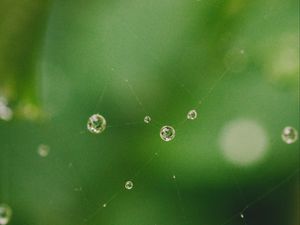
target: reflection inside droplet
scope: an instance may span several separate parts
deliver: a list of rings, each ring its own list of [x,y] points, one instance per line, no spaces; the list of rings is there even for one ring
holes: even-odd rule
[[[187,115],[187,119],[190,120],[195,120],[197,117],[197,111],[195,110],[190,110]]]
[[[161,139],[167,142],[173,140],[175,137],[175,129],[171,126],[166,126],[162,127],[160,131],[160,135]]]
[[[88,120],[87,125],[87,129],[92,133],[98,134],[103,132],[106,128],[106,121],[104,117],[102,115],[98,114],[93,114]]]
[[[125,187],[127,190],[131,190],[133,187],[133,182],[131,181],[126,181],[125,186]]]
[[[151,122],[151,117],[149,116],[145,116],[144,118],[144,122],[148,124]]]
[[[298,139],[298,132],[295,128],[291,127],[285,127],[282,132],[282,136],[281,134],[282,139],[285,143],[290,144],[295,143]]]

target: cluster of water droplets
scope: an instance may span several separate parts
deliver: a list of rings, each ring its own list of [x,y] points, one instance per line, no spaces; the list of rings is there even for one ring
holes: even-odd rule
[[[99,134],[103,132],[106,128],[107,124],[106,120],[103,115],[98,114],[94,114],[90,116],[87,122],[87,128],[91,133],[95,134]],[[291,126],[287,126],[282,130],[281,137],[283,141],[287,144],[291,144],[295,143],[298,139],[299,135],[297,130]],[[0,97],[0,119],[7,121],[11,119],[13,115],[12,110],[8,107],[8,103],[4,97]],[[175,128],[169,125],[166,125],[160,128],[160,137],[163,141],[167,142],[171,141],[175,138],[176,134]],[[9,223],[11,219],[12,214],[12,210],[8,205],[4,204],[0,204],[0,225],[5,225]],[[50,152],[50,147],[46,145],[42,144],[38,146],[37,153],[42,157],[47,157]],[[197,111],[194,108],[187,113],[186,118],[188,120],[193,120],[197,119],[198,115]],[[134,186],[133,182],[130,180],[126,181],[124,186],[126,190],[132,190]],[[144,118],[144,123],[149,124],[152,120],[150,116],[146,115]],[[241,213],[240,216],[243,220],[245,214]],[[107,208],[107,202],[102,206]],[[177,179],[175,175],[173,175],[173,179]]]
[[[106,128],[107,124],[106,120],[102,115],[98,114],[93,114],[88,120],[87,124],[87,128],[91,133],[98,134],[103,132]],[[175,130],[172,126],[166,125],[160,129],[160,136],[162,140],[167,142],[171,141],[175,138],[175,134],[176,134]],[[188,120],[194,120],[196,119],[198,115],[196,110],[194,109],[188,112],[186,116]],[[150,116],[146,115],[144,118],[144,123],[149,124],[152,120]]]
[[[88,119],[87,124],[87,128],[91,133],[98,134],[102,133],[106,128],[107,124],[106,120],[103,115],[98,114],[94,114]],[[298,140],[298,133],[296,129],[292,127],[285,127],[282,132],[281,136],[284,142],[288,144],[292,144]],[[160,132],[160,137],[163,141],[167,142],[171,141],[175,138],[176,134],[175,128],[169,125],[166,125],[161,127]],[[40,145],[38,149],[38,152],[40,156],[45,157],[48,155],[49,151],[49,147],[45,145]],[[198,115],[197,110],[193,109],[187,112],[186,119],[189,120],[193,120],[197,119]],[[133,182],[131,180],[127,180],[129,181],[126,181],[124,186],[126,190],[132,190],[134,186]],[[152,119],[148,114],[144,118],[144,123],[149,124],[151,123]],[[242,212],[240,215],[240,219],[244,219],[244,215]],[[101,207],[106,208],[108,203],[104,203]],[[175,180],[176,180],[176,176],[174,175],[171,177]],[[1,222],[0,225],[2,225]]]

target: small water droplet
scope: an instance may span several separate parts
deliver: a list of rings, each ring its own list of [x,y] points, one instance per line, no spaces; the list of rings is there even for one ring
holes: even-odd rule
[[[38,154],[42,157],[47,157],[50,151],[50,147],[46,145],[42,144],[40,145],[39,145],[37,150]]]
[[[107,207],[107,204],[105,202],[102,206],[103,208]]]
[[[127,190],[131,190],[133,187],[133,182],[131,181],[126,181],[125,183],[125,187]]]
[[[172,177],[175,181],[176,177],[174,174]]]
[[[0,204],[0,225],[4,225],[8,224],[10,220],[12,215],[12,211],[10,207],[8,205],[4,204]]]
[[[194,110],[190,110],[187,115],[187,119],[190,120],[195,120],[197,117],[197,111],[193,109]]]
[[[160,135],[161,139],[167,142],[168,142],[174,139],[175,137],[175,129],[171,126],[170,126],[166,125],[168,126],[163,126],[160,131]]]
[[[149,116],[145,116],[144,118],[144,122],[148,124],[151,122],[151,117]]]
[[[243,220],[244,218],[244,214],[242,213],[240,213],[240,216]]]
[[[87,125],[87,129],[92,133],[98,134],[103,132],[106,128],[106,121],[104,117],[102,115],[98,114],[93,114],[88,120]]]
[[[298,139],[298,132],[295,128],[291,127],[285,127],[282,132],[282,135],[281,136],[283,141],[288,144],[291,144],[297,141]]]

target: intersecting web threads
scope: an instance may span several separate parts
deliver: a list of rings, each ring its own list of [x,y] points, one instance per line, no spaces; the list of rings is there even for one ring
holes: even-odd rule
[[[98,28],[104,35],[99,38],[98,31],[76,33],[57,44],[69,46],[65,59],[55,52],[53,58],[45,60],[48,93],[46,99],[54,107],[46,107],[53,115],[49,125],[44,124],[39,131],[41,135],[34,148],[35,156],[41,160],[40,170],[56,178],[56,182],[47,183],[48,177],[41,173],[41,180],[47,184],[47,188],[42,188],[43,204],[39,203],[33,213],[46,206],[56,212],[45,216],[55,224],[67,225],[75,222],[82,225],[99,224],[140,224],[151,225],[178,224],[194,224],[223,225],[235,224],[239,225],[270,224],[276,213],[268,217],[268,210],[274,200],[277,205],[282,190],[286,191],[299,175],[298,164],[292,160],[298,145],[297,124],[289,112],[295,96],[288,91],[289,98],[282,97],[275,84],[269,83],[263,75],[256,75],[262,70],[273,71],[273,67],[261,68],[251,58],[262,57],[244,45],[246,37],[224,49],[220,49],[222,41],[233,35],[225,33],[204,44],[205,36],[201,36],[196,43],[187,38],[179,41],[186,44],[181,48],[167,41],[173,36],[168,32],[174,24],[168,21],[174,20],[173,8],[165,13],[166,2],[162,2],[161,12],[165,20],[158,19],[158,26],[165,23],[167,27],[152,27],[150,23],[139,29],[131,25],[136,18],[127,9],[139,9],[139,2],[127,3],[117,10],[117,16],[109,12],[105,19],[114,21],[113,26],[102,24]],[[88,33],[83,49],[72,47],[69,43]],[[216,46],[218,55],[211,51],[198,53],[200,44],[210,49]],[[10,118],[9,106],[3,103],[2,108],[6,114],[1,118]],[[253,211],[257,207],[262,210],[262,216],[254,218]],[[126,52],[143,52],[135,58],[127,57]],[[47,141],[48,132],[58,133],[55,139]],[[8,143],[8,150],[14,154],[16,143]],[[105,57],[95,58],[92,52],[103,52]],[[95,40],[100,40],[105,47],[95,47]],[[210,59],[216,68],[207,70]],[[47,163],[52,164],[51,171],[44,169]],[[39,224],[51,223],[39,217]],[[275,69],[276,76],[286,68]],[[11,188],[4,188],[3,193],[9,193]],[[246,69],[250,64],[255,64],[250,71]],[[144,65],[139,59],[148,58]],[[156,19],[156,14],[142,19],[149,18]],[[177,51],[168,50],[168,44]],[[10,163],[4,162],[5,171]],[[15,204],[5,201],[14,209]],[[277,121],[277,117],[284,118],[281,122]],[[153,64],[150,69],[142,67]],[[134,46],[130,50],[123,46]],[[92,33],[97,32],[94,41]],[[17,154],[9,157],[12,161]],[[141,34],[140,30],[145,30],[146,34]],[[177,38],[182,34],[174,33]],[[255,170],[256,163],[261,165]],[[69,114],[63,118],[60,114]],[[86,48],[89,43],[93,48]],[[224,52],[226,60],[222,61]],[[116,52],[119,46],[121,53]],[[163,60],[169,57],[172,61]],[[276,98],[281,99],[278,105]],[[39,149],[36,155],[36,145]],[[51,192],[45,193],[51,187]],[[278,63],[277,68],[283,63]]]
[[[266,192],[261,195],[257,198],[252,201],[248,202],[245,207],[228,219],[224,224],[230,224],[235,218],[240,217],[241,223],[245,225],[249,223],[246,222],[246,214],[247,210],[258,202],[262,201],[266,197],[270,194],[275,191],[291,179],[295,177],[299,172],[299,170],[296,170],[286,178]],[[287,127],[282,130],[282,140],[288,144],[294,143],[298,138],[296,129],[289,127]],[[167,142],[172,141],[175,137],[175,130],[172,126],[166,125],[160,129],[160,135],[161,139]],[[141,107],[143,112],[147,113],[140,98],[137,95],[132,85],[130,84],[128,79],[124,80],[128,85],[130,91],[138,105]],[[222,73],[220,79],[219,77],[209,90],[209,94],[205,95],[199,102],[203,103],[213,92],[219,82],[221,82],[224,77],[226,73]],[[176,125],[182,125],[187,120],[195,120],[198,116],[197,109],[193,109],[187,112],[186,119]],[[182,201],[181,193],[178,185],[176,182],[176,176],[174,173],[171,177],[176,183],[177,194],[178,200]],[[106,202],[102,204],[102,207],[105,208],[121,193],[117,192]],[[125,189],[130,190],[133,188],[133,181],[125,181]],[[144,118],[144,122],[147,124],[152,122],[152,118],[148,114]],[[147,165],[152,163],[155,156],[160,155],[156,151],[154,155],[146,164]],[[185,221],[184,223],[188,224],[188,220],[185,215]],[[244,192],[239,188],[240,193]],[[249,128],[247,124],[247,129],[249,132]],[[182,213],[186,210],[182,209]],[[90,222],[90,218],[86,220]],[[252,125],[250,122],[250,128]],[[237,180],[237,185],[239,185],[238,182]],[[126,126],[129,124],[125,124]],[[156,123],[159,124],[159,122]],[[257,131],[254,132],[257,133]]]

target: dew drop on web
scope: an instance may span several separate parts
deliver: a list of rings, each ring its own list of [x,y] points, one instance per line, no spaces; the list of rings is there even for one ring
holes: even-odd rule
[[[125,183],[125,187],[127,190],[131,190],[133,187],[133,182],[131,181],[126,181]]]
[[[190,120],[195,120],[197,117],[197,111],[193,109],[194,110],[190,110],[187,115],[187,119]]]
[[[102,115],[98,114],[93,114],[88,120],[87,124],[87,128],[91,133],[98,134],[103,132],[106,128],[106,120]]]
[[[281,136],[283,141],[288,144],[291,144],[297,141],[298,139],[298,132],[295,128],[291,127],[285,127],[282,132]]]
[[[175,137],[175,129],[171,126],[165,125],[167,126],[163,126],[160,131],[160,136],[162,140],[168,142],[174,139]]]

